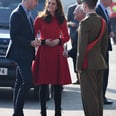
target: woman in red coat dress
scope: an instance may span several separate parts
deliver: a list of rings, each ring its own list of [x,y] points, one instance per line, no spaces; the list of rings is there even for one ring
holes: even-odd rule
[[[46,4],[44,10],[35,20],[34,25],[35,29],[35,33],[37,36],[38,32],[40,33],[40,37],[39,40],[41,43],[37,51],[36,58],[33,67],[34,84],[39,85],[41,85],[40,95],[41,109],[41,114],[42,116],[46,116],[47,115],[46,112],[46,88],[48,84],[52,84],[54,87],[54,91],[55,111],[55,116],[61,116],[61,85],[70,84],[71,84],[71,79],[69,71],[68,63],[66,57],[63,56],[64,46],[63,48],[64,43],[68,41],[69,39],[68,31],[67,26],[66,20],[64,16],[62,5],[60,0],[46,0]]]

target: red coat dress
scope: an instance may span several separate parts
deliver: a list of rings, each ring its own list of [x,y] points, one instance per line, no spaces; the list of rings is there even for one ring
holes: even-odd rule
[[[48,39],[54,39],[61,38],[62,40],[62,44],[54,47],[50,47],[46,45],[42,45],[38,48],[35,61],[33,65],[33,80],[34,84],[38,85],[39,84],[62,84],[60,85],[70,84],[71,82],[71,78],[68,65],[67,58],[66,59],[63,55],[63,47],[64,43],[68,41],[69,39],[69,38],[66,21],[64,21],[64,23],[60,25],[58,23],[55,17],[53,17],[52,21],[53,22],[49,24],[45,22],[39,17],[38,16],[35,20],[34,26],[35,28],[35,34],[37,35],[38,31],[40,34],[40,38],[41,40]]]

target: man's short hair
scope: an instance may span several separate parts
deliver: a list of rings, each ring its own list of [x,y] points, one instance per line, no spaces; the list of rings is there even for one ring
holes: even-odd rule
[[[81,0],[81,1],[86,3],[90,9],[94,9],[95,8],[98,1],[99,0]]]

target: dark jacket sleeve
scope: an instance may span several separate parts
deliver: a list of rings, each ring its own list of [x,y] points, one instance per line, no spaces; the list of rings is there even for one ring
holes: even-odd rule
[[[96,13],[100,16],[104,18],[106,22],[108,31],[108,50],[111,51],[112,51],[112,47],[111,43],[110,34],[112,30],[111,28],[111,24],[110,19],[108,22],[107,20],[104,13],[103,12],[99,4],[96,9]]]
[[[15,45],[15,43],[17,43],[21,46],[26,47],[30,47],[31,46],[31,42],[27,37],[26,39],[24,35],[23,37],[24,33],[23,35],[24,31],[23,25],[25,25],[21,15],[19,12],[16,12],[12,14],[10,20],[10,34],[11,38]]]

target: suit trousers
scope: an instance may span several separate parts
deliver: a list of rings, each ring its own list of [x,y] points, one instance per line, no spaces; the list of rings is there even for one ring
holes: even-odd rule
[[[31,68],[32,62],[31,60],[27,61],[29,60],[23,61],[24,60],[20,61],[17,61],[19,67],[18,72],[17,78],[16,79],[14,92],[13,96],[14,110],[14,116],[24,116],[23,111],[24,103],[26,96],[29,91],[31,86],[32,86],[32,73]]]
[[[103,88],[103,70],[87,70],[83,71],[80,75],[80,80],[81,90],[82,102],[85,115],[86,116],[103,116],[103,91],[102,86]]]
[[[107,64],[107,69],[104,70],[103,83],[103,97],[105,100],[105,96],[108,83],[109,71],[109,53],[108,50],[105,58],[105,60]]]
[[[113,41],[115,45],[116,43],[116,16],[115,18],[111,18],[111,21],[112,29],[115,35],[113,38]]]

